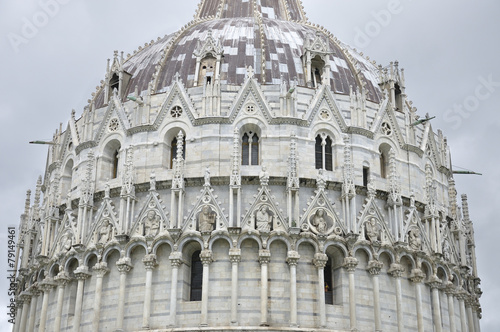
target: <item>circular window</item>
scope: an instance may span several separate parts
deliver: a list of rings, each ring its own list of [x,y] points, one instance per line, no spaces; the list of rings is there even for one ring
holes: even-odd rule
[[[330,117],[330,113],[326,110],[322,110],[320,113],[320,117],[324,120],[328,120]]]
[[[119,123],[117,118],[114,118],[110,120],[108,127],[109,131],[113,132],[118,130],[119,126]]]
[[[246,107],[246,112],[251,114],[255,113],[256,109],[255,105],[253,104],[248,104]]]
[[[174,106],[171,110],[171,115],[173,118],[177,118],[181,116],[183,111],[182,112],[182,108],[179,106]]]
[[[390,136],[392,133],[392,129],[390,125],[386,122],[383,122],[381,126],[381,130],[384,135]]]

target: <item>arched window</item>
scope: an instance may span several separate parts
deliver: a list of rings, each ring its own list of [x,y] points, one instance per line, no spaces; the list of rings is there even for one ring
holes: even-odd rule
[[[380,156],[380,174],[381,178],[387,178],[387,173],[389,162],[389,152],[391,148],[389,145],[385,144],[384,144],[379,147]]]
[[[211,55],[207,55],[206,57],[201,60],[199,73],[198,82],[201,84],[208,83],[212,83],[212,79],[215,75],[215,71],[216,63],[217,59]]]
[[[242,165],[259,165],[259,138],[257,134],[253,132],[245,132],[242,137]]]
[[[316,169],[323,169],[329,171],[333,171],[333,147],[332,149],[333,142],[329,135],[324,134],[320,134],[316,136],[315,151],[315,165]]]
[[[199,250],[194,252],[191,258],[191,274],[190,272],[191,280],[190,301],[201,301],[202,295],[202,291],[203,269],[203,265],[201,261],[200,256],[201,251]]]
[[[170,157],[170,167],[172,170],[173,166],[173,162],[175,158],[176,160],[177,154],[177,148],[178,142],[177,137],[174,137],[172,141],[171,140]],[[185,159],[186,153],[186,143],[185,134],[183,137],[183,146],[182,155],[183,159]]]
[[[109,87],[110,91],[109,95],[111,96],[115,88],[119,93],[119,76],[115,73],[114,73],[109,82]]]
[[[320,56],[317,56],[312,59],[311,66],[311,80],[314,88],[322,84],[322,75],[324,70],[325,64],[326,63],[322,60]]]
[[[121,145],[118,140],[111,140],[104,148],[100,163],[100,179],[104,180],[109,179],[113,179],[117,178],[119,174],[120,160],[120,153]]]
[[[73,169],[74,164],[72,159],[70,159],[66,164],[63,171],[61,181],[61,196],[64,200],[70,191],[71,192]]]
[[[334,304],[334,300],[333,289],[334,286],[333,282],[332,269],[331,259],[329,256],[328,259],[326,266],[324,268],[325,296],[325,303],[328,304]]]

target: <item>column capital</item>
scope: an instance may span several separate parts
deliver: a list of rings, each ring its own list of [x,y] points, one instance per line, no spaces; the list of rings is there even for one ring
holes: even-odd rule
[[[377,275],[379,275],[381,270],[383,267],[383,263],[377,260],[370,260],[368,264],[368,268],[367,269],[370,274],[374,276]]]
[[[27,305],[28,304],[31,302],[32,294],[28,292],[24,291],[25,292],[22,292],[19,296],[24,303],[25,301]]]
[[[145,266],[145,269],[148,270],[152,270],[157,266],[156,255],[152,254],[148,254],[147,256],[146,254],[142,260],[142,261]]]
[[[296,251],[288,251],[287,257],[286,259],[287,263],[291,266],[295,266],[297,265],[300,258],[300,256],[298,252]]]
[[[391,264],[389,271],[387,272],[393,276],[391,277],[397,278],[401,278],[405,270],[403,266],[401,264],[393,263],[394,264]]]
[[[261,265],[264,264],[268,264],[270,261],[271,254],[269,250],[267,249],[261,249],[263,250],[259,250],[259,261]]]
[[[448,281],[445,286],[445,293],[449,295],[455,295],[457,290],[454,284],[450,281]]]
[[[133,267],[131,263],[131,259],[128,257],[122,257],[124,258],[120,258],[116,263],[117,268],[120,273],[120,274],[129,273]]]
[[[236,264],[240,262],[241,260],[241,249],[234,248],[229,250],[229,258],[231,262],[231,263]]]
[[[41,294],[41,290],[39,289],[39,285],[40,284],[36,283],[32,285],[29,290],[32,296],[32,297],[36,297],[40,295]]]
[[[441,287],[442,287],[442,280],[440,279],[435,275],[433,275],[427,283],[432,289],[437,289]]]
[[[71,278],[67,275],[65,271],[61,270],[54,278],[54,280],[59,286],[64,287],[71,281]]]
[[[88,267],[86,266],[80,266],[74,271],[74,275],[77,280],[84,280],[90,277],[91,275],[88,270]]]
[[[107,263],[105,262],[99,262],[101,263],[96,263],[93,268],[93,272],[95,272],[97,277],[100,278],[104,277],[104,276],[109,270],[107,267]]]
[[[208,265],[212,263],[213,261],[213,255],[211,250],[202,250],[200,253],[200,259],[203,265]]]
[[[426,276],[423,272],[422,270],[417,268],[418,269],[413,269],[411,272],[410,280],[414,283],[422,283]]]
[[[314,256],[313,263],[318,269],[323,268],[325,267],[328,261],[328,257],[326,254],[320,253],[316,253]]]
[[[344,264],[343,266],[348,272],[353,273],[355,270],[358,264],[358,260],[356,258],[348,256],[350,257],[344,257]]]
[[[173,267],[179,267],[182,263],[182,253],[180,252],[172,252],[169,257],[170,262]]]
[[[56,284],[53,279],[54,278],[47,278],[41,282],[39,286],[40,289],[45,293],[49,293],[56,285]]]

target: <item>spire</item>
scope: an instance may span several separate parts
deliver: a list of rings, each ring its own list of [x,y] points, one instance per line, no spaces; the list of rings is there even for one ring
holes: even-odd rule
[[[263,18],[267,18],[294,21],[308,21],[301,0],[219,0],[201,0],[195,17],[201,19],[212,17],[221,18],[254,17],[257,11],[261,14]]]

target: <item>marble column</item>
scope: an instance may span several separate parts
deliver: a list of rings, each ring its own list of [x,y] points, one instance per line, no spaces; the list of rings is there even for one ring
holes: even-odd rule
[[[297,268],[298,260],[300,259],[300,255],[295,251],[289,251],[287,257],[287,262],[290,268],[290,327],[298,327],[297,308]]]
[[[31,287],[30,291],[32,295],[31,304],[30,303],[29,322],[27,331],[30,332],[34,332],[37,304],[38,298],[41,293],[38,289],[38,283],[36,283]]]
[[[401,279],[404,269],[400,264],[395,263],[390,266],[389,272],[395,280],[396,288],[396,300],[397,316],[397,320],[398,332],[404,332],[404,321],[402,303],[403,299],[402,296]]]
[[[90,277],[90,275],[88,271],[88,267],[82,266],[76,269],[74,273],[75,277],[78,281],[76,298],[75,305],[75,315],[73,321],[73,332],[80,332],[80,327],[82,312],[83,298],[84,284],[86,279]]]
[[[261,319],[260,326],[268,326],[268,269],[268,265],[270,261],[270,255],[271,257],[270,251],[266,249],[259,250],[259,260],[261,267]]]
[[[238,271],[239,263],[241,260],[241,249],[233,248],[229,252],[229,257],[232,265],[231,284],[231,324],[235,326],[238,322]]]
[[[475,329],[474,323],[472,310],[473,302],[471,298],[469,297],[468,297],[465,303],[466,310],[467,314],[467,318],[469,330],[469,332],[476,332]]]
[[[432,294],[433,316],[433,317],[435,332],[442,332],[442,322],[440,305],[439,292],[439,288],[442,284],[442,282],[435,274],[428,283],[431,288]]]
[[[99,326],[101,306],[102,291],[103,277],[109,270],[106,262],[96,263],[96,264],[93,268],[94,274],[95,272],[96,281],[93,312],[92,329],[95,332],[99,332]]]
[[[318,277],[317,293],[317,297],[319,302],[320,320],[320,328],[324,328],[326,325],[326,315],[325,292],[324,269],[328,261],[328,255],[320,253],[316,253],[313,262],[317,269]]]
[[[480,324],[479,320],[480,318],[479,314],[480,312],[480,308],[478,303],[475,303],[474,307],[473,308],[473,316],[475,332],[480,332]]]
[[[28,313],[30,305],[31,299],[31,294],[27,292],[24,292],[20,294],[23,301],[23,307],[21,319],[19,328],[19,332],[27,331],[26,330],[27,323],[28,317]]]
[[[16,309],[17,309],[15,321],[14,320],[13,332],[19,332],[23,313],[23,309],[24,301],[20,296],[16,298]]]
[[[55,286],[55,284],[52,279],[53,278],[47,278],[41,283],[40,288],[42,289],[43,293],[42,307],[41,310],[39,327],[38,331],[41,332],[45,332],[46,330],[47,312],[48,309],[49,295],[51,291]]]
[[[467,332],[467,319],[465,305],[465,300],[466,298],[465,291],[462,290],[462,291],[458,293],[458,296],[460,308],[460,314],[461,328],[461,332]]]
[[[62,315],[64,300],[64,293],[66,285],[70,282],[70,278],[63,272],[65,271],[61,271],[54,279],[58,286],[57,289],[57,305],[55,318],[54,331],[56,332],[60,332],[61,328],[61,323]]]
[[[372,277],[373,287],[374,306],[374,310],[375,332],[382,332],[381,314],[380,303],[380,297],[379,276],[380,272],[383,266],[383,263],[375,260],[371,260],[368,265],[368,270]]]
[[[123,257],[118,260],[116,264],[120,275],[119,294],[118,305],[117,320],[116,327],[115,331],[124,331],[123,328],[125,300],[126,283],[126,279],[127,275],[132,269],[131,259],[127,257]]]
[[[153,270],[157,265],[156,259],[156,255],[150,254],[145,256],[142,260],[146,270],[145,290],[143,310],[143,318],[142,329],[149,329],[150,322],[151,308],[152,284],[152,276]]]
[[[182,252],[172,252],[169,258],[171,263],[172,269],[171,285],[170,298],[170,320],[169,327],[175,327],[176,323],[176,318],[177,290],[178,274],[180,265],[182,264]]]
[[[208,305],[209,297],[208,299],[209,287],[209,281],[210,271],[209,269],[210,265],[213,260],[212,251],[210,250],[203,250],[200,254],[200,259],[203,265],[203,270],[202,289],[201,318],[200,326],[208,326]]]
[[[357,330],[356,306],[355,285],[355,278],[354,274],[359,261],[353,257],[345,257],[344,262],[344,268],[348,271],[349,281],[349,303],[350,325],[350,330]]]
[[[450,325],[450,332],[456,332],[455,314],[454,301],[455,287],[452,282],[448,282],[446,286],[445,291],[447,295],[448,303],[448,309]]]
[[[413,269],[411,275],[411,281],[415,284],[415,288],[416,308],[417,320],[418,332],[424,332],[423,312],[422,303],[422,283],[426,276],[420,269]]]

